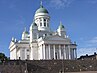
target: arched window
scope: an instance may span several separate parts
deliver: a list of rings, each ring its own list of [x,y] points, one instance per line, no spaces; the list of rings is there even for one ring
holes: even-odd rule
[[[40,23],[40,26],[42,26],[42,23]]]
[[[43,20],[46,21],[46,19]]]
[[[46,26],[46,23],[44,23],[44,26]]]

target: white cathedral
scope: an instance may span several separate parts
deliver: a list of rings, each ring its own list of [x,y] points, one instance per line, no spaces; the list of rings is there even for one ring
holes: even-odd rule
[[[69,37],[67,36],[65,28],[62,24],[61,22],[57,30],[56,31],[56,32],[51,31],[50,28],[50,19],[49,12],[44,8],[42,4],[41,4],[39,8],[39,9],[36,10],[33,21],[30,27],[29,32],[25,29],[24,31],[23,31],[21,40],[18,41],[14,38],[13,37],[10,43],[9,50],[10,48],[10,59],[13,60],[21,59],[22,60],[44,60],[59,59],[57,60],[62,59],[76,59],[77,57],[77,53],[76,49],[77,51],[76,45],[77,47],[76,43],[72,43]]]

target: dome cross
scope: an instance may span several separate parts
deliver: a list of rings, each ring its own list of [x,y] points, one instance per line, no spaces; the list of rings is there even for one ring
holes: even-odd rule
[[[40,7],[43,7],[43,4],[42,0],[40,2]]]

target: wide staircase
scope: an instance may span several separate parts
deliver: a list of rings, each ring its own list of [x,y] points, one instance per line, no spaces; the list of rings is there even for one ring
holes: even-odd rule
[[[4,61],[0,66],[0,73],[63,73],[64,70],[64,73],[67,72],[75,72],[90,71],[97,71],[97,60],[24,60],[26,61],[20,60],[12,60],[8,61]]]

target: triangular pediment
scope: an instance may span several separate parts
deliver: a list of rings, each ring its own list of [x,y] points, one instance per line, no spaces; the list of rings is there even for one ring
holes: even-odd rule
[[[9,48],[15,43],[11,41],[9,47]]]
[[[57,41],[55,40],[59,41],[63,41],[66,40],[66,39],[60,36],[56,35],[52,36],[50,36],[44,39],[46,40],[50,40],[55,41],[53,40]]]

